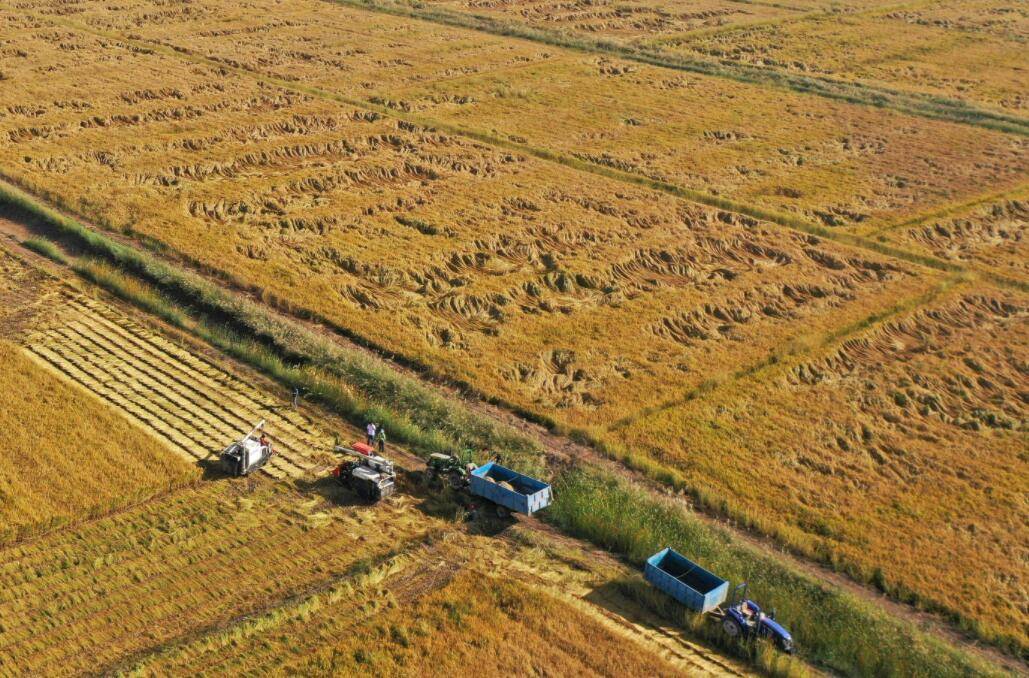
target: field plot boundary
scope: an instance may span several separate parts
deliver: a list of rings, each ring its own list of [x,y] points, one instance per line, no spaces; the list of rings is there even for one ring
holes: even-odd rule
[[[616,181],[664,193],[676,198],[766,221],[791,230],[824,238],[844,246],[876,253],[921,266],[951,273],[974,272],[999,285],[1029,292],[1029,283],[1007,277],[985,269],[958,265],[933,256],[912,251],[869,237],[836,231],[795,216],[744,204],[740,202],[581,159],[561,153],[517,142],[492,134],[431,118],[400,112],[392,108],[317,87],[299,84],[273,76],[258,70],[224,62],[181,47],[155,41],[127,37],[119,33],[101,30],[61,17],[34,15],[41,20],[53,22],[69,29],[120,42],[130,46],[232,71],[281,88],[374,112],[380,115],[430,129],[437,129],[506,150],[518,152],[534,158]],[[10,185],[20,184],[0,170],[0,180]],[[327,0],[347,4],[352,0]]]
[[[600,53],[652,66],[729,79],[741,82],[766,85],[853,104],[890,109],[915,116],[960,123],[1029,137],[1029,120],[972,106],[962,101],[938,96],[924,95],[823,77],[800,76],[773,69],[712,60],[705,60],[634,48],[607,40],[600,40],[581,35],[569,35],[485,16],[438,8],[426,9],[410,3],[387,0],[324,0],[330,3],[380,13],[409,18],[506,37],[522,39],[587,53]]]

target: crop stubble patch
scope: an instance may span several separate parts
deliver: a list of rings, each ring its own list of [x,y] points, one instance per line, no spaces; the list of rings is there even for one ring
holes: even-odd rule
[[[80,295],[68,294],[63,301],[64,310],[28,340],[28,350],[49,369],[95,394],[148,431],[166,441],[184,457],[193,461],[210,459],[263,418],[277,451],[264,470],[275,478],[298,477],[331,461],[328,438],[301,414],[293,411],[288,404],[263,394],[249,384],[130,320],[113,306]]]

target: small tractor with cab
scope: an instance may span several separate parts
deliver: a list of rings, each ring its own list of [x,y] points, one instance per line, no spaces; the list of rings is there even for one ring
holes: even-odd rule
[[[773,643],[780,650],[790,655],[795,650],[792,635],[780,624],[775,619],[775,611],[765,614],[757,603],[747,598],[747,583],[741,583],[735,589],[727,607],[718,609],[714,616],[719,619],[723,630],[729,638],[740,638],[748,640],[756,638],[765,639]]]
[[[265,421],[261,420],[251,431],[238,441],[231,444],[220,454],[220,460],[223,470],[230,475],[237,477],[244,477],[265,465],[273,454],[272,445],[268,442],[264,442],[259,438],[255,437],[264,427]]]
[[[334,451],[346,454],[352,457],[334,469],[333,475],[341,485],[355,492],[365,500],[375,502],[393,495],[396,487],[396,474],[393,463],[389,460],[376,454],[372,447],[364,443],[357,442],[349,446],[336,446]]]

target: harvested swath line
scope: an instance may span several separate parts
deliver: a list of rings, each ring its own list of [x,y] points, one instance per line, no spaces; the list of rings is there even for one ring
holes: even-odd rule
[[[181,412],[180,418],[184,421],[191,415],[195,418],[192,423],[195,428],[206,435],[205,448],[214,451],[220,450],[218,440],[232,440],[237,427],[224,417],[231,416],[230,411],[219,408],[212,410],[171,386],[164,388],[162,383],[142,370],[119,361],[109,350],[98,341],[87,337],[85,332],[73,333],[71,326],[55,330],[56,335],[62,337],[80,350],[83,355],[95,354],[96,350],[108,352],[103,354],[109,362],[99,363],[102,367],[106,366],[106,373],[122,377],[127,385],[142,399],[147,399],[149,393],[162,394],[159,398],[152,397],[148,399],[162,406],[164,411]],[[240,426],[246,427],[250,425],[240,418]],[[279,459],[273,459],[271,463],[278,466]],[[135,384],[143,385],[138,388]],[[211,399],[212,404],[218,405]]]
[[[271,463],[294,475],[300,469],[314,467],[305,450],[318,449],[319,445],[286,420],[281,421],[263,405],[245,396],[250,387],[223,372],[219,381],[203,375],[197,380],[188,368],[176,364],[176,356],[147,343],[140,337],[149,335],[138,328],[128,329],[97,313],[91,313],[82,306],[72,303],[67,327],[52,331],[50,336],[56,340],[52,347],[70,343],[77,347],[78,361],[83,362],[95,361],[97,352],[112,362],[107,366],[125,377],[125,389],[135,383],[142,384],[154,394],[149,400],[162,403],[170,412],[190,413],[207,427],[180,417],[184,423],[169,427],[155,426],[164,433],[199,428],[212,439],[192,437],[194,441],[206,444],[205,449],[219,450],[240,435],[239,429],[248,430],[253,422],[249,419],[266,418],[283,455],[274,457]],[[147,401],[145,389],[134,393],[140,397],[128,400]],[[151,426],[158,415],[149,409]],[[238,408],[226,407],[226,402],[237,404]],[[130,357],[126,345],[135,349]],[[116,338],[105,336],[105,332],[116,334]],[[176,354],[189,354],[177,348]],[[141,405],[129,410],[146,409]]]
[[[191,353],[160,335],[148,331],[126,316],[118,313],[111,307],[81,296],[72,296],[67,303],[69,307],[84,307],[97,316],[99,321],[134,345],[166,361],[169,366],[203,383],[206,387],[223,391],[232,396],[232,401],[252,411],[266,410],[268,405],[263,405],[247,396],[249,387],[244,381],[226,372],[213,362],[198,354]],[[282,409],[277,412],[278,417],[289,422],[294,428],[310,438],[309,442],[323,436],[308,418],[292,409]]]
[[[256,405],[249,411],[249,417],[243,417],[214,398],[209,393],[192,387],[184,380],[169,372],[160,365],[147,359],[140,353],[134,354],[148,371],[138,369],[131,365],[126,366],[134,377],[144,383],[153,382],[156,391],[164,387],[163,393],[177,395],[194,407],[198,413],[216,412],[230,427],[237,426],[247,427],[259,414],[256,410]],[[68,327],[76,329],[81,337],[89,341],[100,350],[112,355],[116,355],[117,348],[111,346],[111,340],[90,329],[88,325],[76,320],[69,323]],[[303,452],[290,442],[290,438],[282,438],[278,446],[302,456]]]
[[[57,366],[59,372],[69,375],[88,389],[103,395],[120,409],[150,427],[154,432],[174,442],[177,436],[187,438],[195,444],[185,449],[187,457],[196,460],[203,460],[222,449],[220,438],[212,439],[195,425],[184,409],[178,408],[168,399],[158,396],[156,391],[133,385],[130,375],[124,374],[126,381],[118,383],[128,394],[111,387],[94,376],[98,372],[102,374],[110,371],[107,366],[91,355],[88,350],[75,352],[65,345],[51,347],[33,346],[29,348]],[[283,474],[298,475],[304,473],[302,468],[280,457],[274,457],[266,468],[269,474],[281,478]],[[229,432],[230,442],[241,434]],[[162,406],[141,404],[155,401]],[[61,335],[55,336],[60,339],[66,339]],[[176,414],[179,410],[186,414]]]

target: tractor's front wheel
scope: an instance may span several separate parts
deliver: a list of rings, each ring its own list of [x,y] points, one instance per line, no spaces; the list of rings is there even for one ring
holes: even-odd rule
[[[460,473],[456,472],[452,472],[449,476],[449,483],[451,488],[455,490],[460,490],[463,484],[463,478]]]
[[[731,618],[726,618],[722,624],[724,632],[731,638],[738,638],[742,633],[742,629],[738,622]]]

